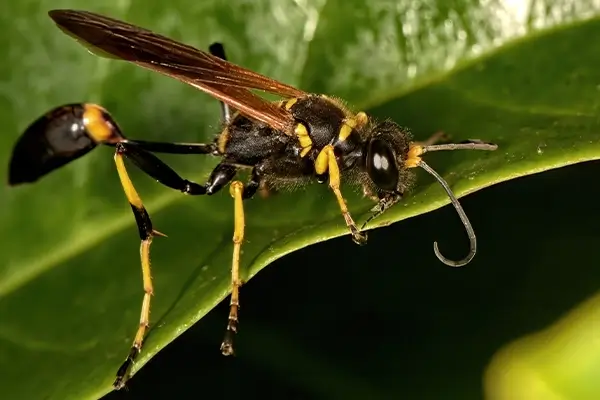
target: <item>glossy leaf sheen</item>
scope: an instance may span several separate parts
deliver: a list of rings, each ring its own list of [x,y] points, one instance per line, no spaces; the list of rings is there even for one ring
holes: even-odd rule
[[[57,104],[95,100],[110,110],[131,138],[185,141],[208,141],[219,128],[219,103],[188,86],[122,62],[95,57],[56,28],[45,13],[52,8],[84,8],[122,18],[204,49],[217,40],[225,43],[230,60],[306,90],[340,96],[358,108],[411,127],[419,140],[442,128],[456,139],[477,138],[498,143],[501,149],[493,153],[467,152],[429,154],[427,159],[460,195],[509,179],[600,157],[600,116],[600,51],[584,44],[600,34],[600,5],[597,0],[491,1],[458,0],[451,2],[428,0],[345,2],[340,0],[276,1],[186,1],[154,2],[150,8],[143,1],[102,2],[28,0],[1,4],[0,69],[1,172],[5,177],[10,151],[17,136],[34,119]],[[136,227],[114,171],[111,149],[102,148],[32,186],[2,189],[0,209],[2,248],[0,271],[0,383],[4,398],[82,399],[98,397],[110,390],[113,374],[127,352],[136,327],[142,295]],[[160,186],[133,169],[131,173],[157,228],[170,236],[156,239],[152,247],[155,290],[152,313],[153,328],[136,368],[218,304],[228,293],[232,227],[232,202],[227,190],[210,198],[187,197]],[[273,260],[300,247],[347,233],[333,197],[325,185],[313,185],[304,191],[246,203],[247,227],[242,263],[248,279]],[[419,183],[409,198],[373,223],[383,226],[448,204],[442,189],[421,171]],[[163,157],[186,178],[202,182],[217,160],[200,156]],[[349,188],[344,189],[356,217],[364,217],[371,204]],[[440,248],[448,256],[461,257],[468,248],[461,249]],[[442,228],[461,230],[458,220],[456,225]]]

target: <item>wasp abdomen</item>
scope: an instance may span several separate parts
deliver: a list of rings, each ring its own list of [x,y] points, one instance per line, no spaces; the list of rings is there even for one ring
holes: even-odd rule
[[[58,168],[84,155],[93,149],[98,143],[116,141],[122,138],[117,126],[105,110],[98,106],[89,104],[69,104],[55,108],[32,123],[19,138],[14,148],[9,169],[9,184],[14,185],[36,181],[41,177]]]

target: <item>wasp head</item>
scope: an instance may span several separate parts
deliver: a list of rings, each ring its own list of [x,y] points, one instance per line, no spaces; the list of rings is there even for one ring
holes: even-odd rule
[[[406,165],[409,158],[410,143],[411,137],[410,132],[391,121],[384,121],[373,126],[368,139],[365,144],[364,159],[365,169],[374,189],[380,197],[387,195],[396,196],[401,196],[409,187],[413,181],[413,174]]]

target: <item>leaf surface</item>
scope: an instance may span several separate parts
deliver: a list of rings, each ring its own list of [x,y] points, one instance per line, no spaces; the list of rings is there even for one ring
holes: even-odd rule
[[[16,138],[36,117],[61,103],[95,101],[108,108],[129,137],[151,140],[210,141],[219,127],[219,104],[208,96],[178,82],[122,62],[95,57],[56,28],[46,14],[49,9],[63,7],[89,9],[132,22],[203,49],[216,40],[225,43],[230,60],[303,89],[338,96],[380,118],[391,118],[412,129],[416,138],[423,139],[441,129],[457,140],[476,138],[497,143],[501,148],[494,153],[461,151],[427,155],[428,163],[444,176],[459,196],[509,179],[600,157],[599,52],[587,42],[600,34],[599,6],[596,1],[477,2],[464,0],[343,2],[339,0],[289,1],[184,1],[156,2],[150,7],[142,1],[87,3],[78,0],[7,2],[1,5],[0,119],[3,123],[0,172],[6,176],[10,152]],[[0,267],[0,385],[6,398],[96,398],[109,391],[114,373],[127,352],[137,325],[143,292],[139,269],[137,229],[117,178],[110,148],[101,148],[33,185],[2,189],[0,215],[3,254]],[[228,295],[233,206],[227,190],[208,198],[182,196],[131,170],[132,177],[158,230],[170,236],[155,239],[152,250],[155,291],[152,312],[153,326],[136,369]],[[247,227],[242,262],[247,280],[273,260],[303,246],[347,233],[334,199],[325,185],[313,185],[305,190],[246,202]],[[440,186],[420,171],[418,185],[406,200],[374,222],[373,226],[388,224],[441,207],[449,202]],[[203,182],[217,162],[213,158],[198,156],[163,157],[187,179]],[[363,220],[371,204],[350,188],[343,189],[356,219]],[[441,251],[450,257],[462,257],[467,248],[448,249],[440,242]]]

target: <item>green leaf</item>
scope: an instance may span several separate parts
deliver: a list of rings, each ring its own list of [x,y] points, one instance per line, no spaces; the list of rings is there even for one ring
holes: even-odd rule
[[[93,7],[82,1],[38,1],[4,2],[1,6],[0,120],[3,124],[1,166],[4,177],[13,142],[30,122],[54,106],[70,102],[95,101],[109,109],[129,137],[153,140],[208,141],[219,127],[219,103],[186,85],[126,63],[95,57],[56,28],[45,12],[62,7],[89,9],[132,22],[204,49],[214,41],[224,41],[230,60],[308,91],[333,94],[381,118],[389,117],[412,128],[419,140],[442,128],[456,139],[477,138],[498,143],[501,149],[492,153],[461,151],[428,155],[427,161],[443,175],[459,196],[502,181],[599,157],[600,53],[586,43],[600,34],[600,11],[596,1],[536,1],[526,8],[524,2],[432,1],[378,1],[349,3],[338,0],[288,1],[174,1],[166,2],[104,2]],[[3,255],[0,267],[0,385],[5,398],[94,398],[106,393],[135,333],[143,293],[139,268],[137,231],[114,169],[110,148],[102,148],[30,186],[2,189],[0,218]],[[232,201],[227,191],[209,198],[187,197],[162,187],[133,169],[130,173],[158,229],[170,237],[155,239],[152,250],[155,291],[152,312],[153,326],[136,369],[228,295],[232,224]],[[347,233],[332,195],[325,185],[314,185],[304,190],[246,203],[247,226],[242,263],[248,279],[273,260],[300,247]],[[448,204],[442,188],[421,172],[418,184],[410,197],[376,221],[377,225],[389,224]],[[199,156],[163,157],[185,177],[202,183],[217,160]],[[371,204],[348,188],[343,188],[356,218],[364,217]],[[451,251],[440,244],[449,257],[461,257],[466,248]]]

